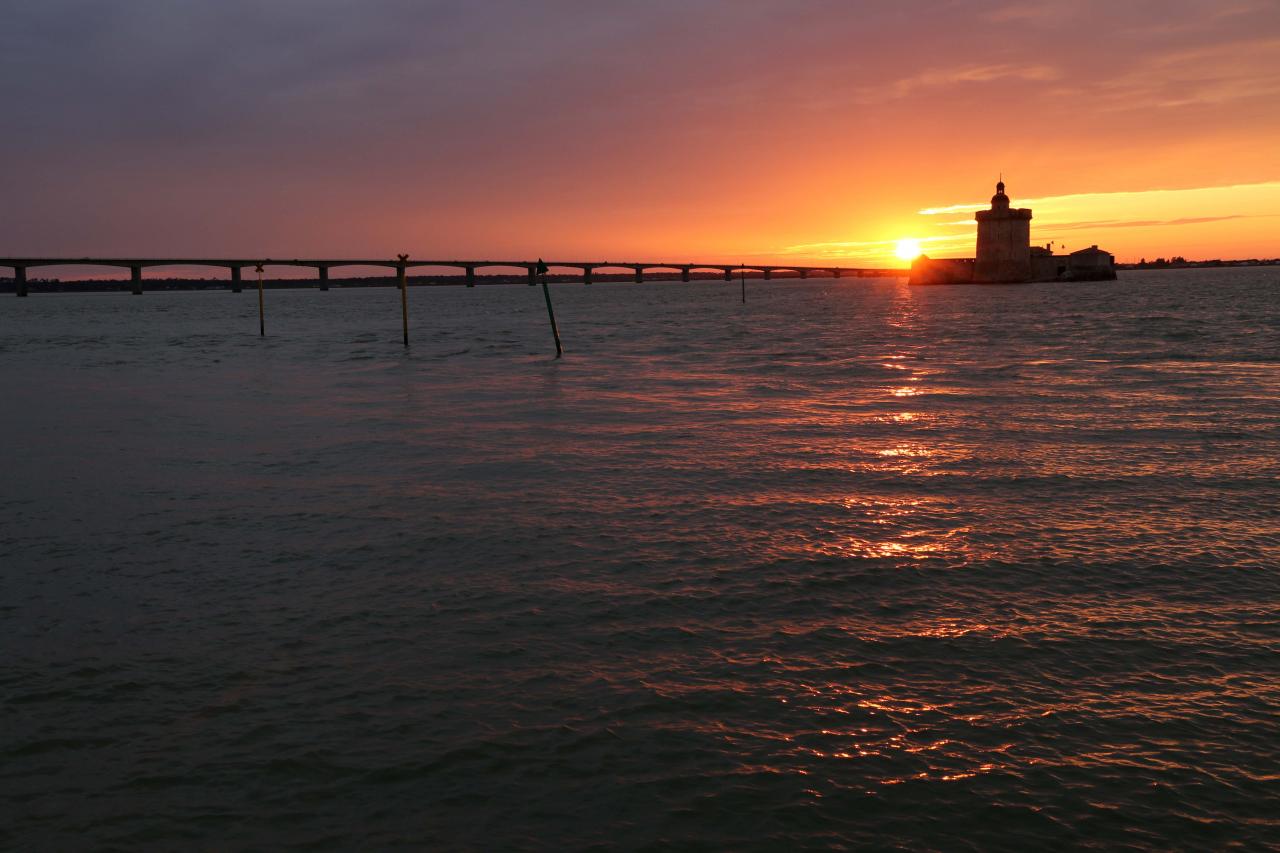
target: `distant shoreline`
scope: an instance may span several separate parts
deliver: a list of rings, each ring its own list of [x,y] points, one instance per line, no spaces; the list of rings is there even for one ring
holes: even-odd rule
[[[1151,261],[1142,261],[1134,263],[1115,263],[1116,269],[1133,270],[1197,269],[1202,268],[1241,267],[1273,266],[1280,265],[1280,258],[1264,259],[1220,260],[1188,261],[1180,256],[1168,260],[1161,258]]]

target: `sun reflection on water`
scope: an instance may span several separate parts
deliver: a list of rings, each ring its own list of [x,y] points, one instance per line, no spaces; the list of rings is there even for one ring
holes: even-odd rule
[[[857,496],[846,496],[839,501],[848,522],[828,531],[828,535],[809,539],[806,550],[815,556],[871,558],[914,564],[929,560],[940,560],[949,564],[962,565],[987,554],[985,549],[977,548],[969,539],[972,530],[965,513],[951,502],[942,498],[904,498]],[[887,459],[911,458],[910,451],[901,457],[890,448],[885,451]]]

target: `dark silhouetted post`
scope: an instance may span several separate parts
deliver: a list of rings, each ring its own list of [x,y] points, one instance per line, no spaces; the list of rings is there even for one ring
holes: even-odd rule
[[[15,291],[17,297],[28,297],[28,291],[26,267],[20,266],[14,267]]]
[[[260,322],[260,336],[265,337],[264,301],[263,290],[263,265],[260,263],[255,266],[258,278],[258,287]]]
[[[231,279],[231,291],[234,293],[238,293],[242,292],[242,271],[240,267],[230,267]]]
[[[142,295],[142,268],[136,265],[131,267],[132,295]]]
[[[746,301],[745,278],[745,268],[741,270],[741,300],[744,305]]]
[[[541,278],[541,282],[552,331],[556,348],[556,357],[560,358],[562,354],[562,346],[555,317],[547,281],[548,266],[540,258],[536,268]]]
[[[322,291],[329,291],[329,268],[325,266],[318,267],[319,289]]]
[[[402,254],[397,256],[399,260],[399,264],[397,266],[398,282],[401,294],[402,310],[403,344],[406,349],[409,345],[407,303],[407,281],[406,262],[408,258],[408,254]]]

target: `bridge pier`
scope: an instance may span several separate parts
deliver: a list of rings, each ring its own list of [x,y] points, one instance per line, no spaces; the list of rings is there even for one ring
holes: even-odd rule
[[[768,281],[772,279],[772,275],[773,269],[767,267],[763,269],[763,276],[764,280]]]
[[[407,348],[409,344],[407,297],[407,255],[398,255],[397,274],[398,285],[401,297],[402,311],[403,346]]]
[[[231,279],[231,292],[236,293],[242,292],[242,271],[240,267],[230,267]]]
[[[833,278],[841,278],[843,272],[837,268],[831,270]]]
[[[809,272],[807,269],[800,269],[800,279],[807,279]]]
[[[536,265],[529,265],[527,268],[528,275],[527,282],[528,286],[536,286],[537,282],[536,269]]]
[[[724,267],[724,280],[731,283],[733,275],[733,270],[729,267]]]
[[[466,287],[475,287],[476,281],[475,266],[469,265],[465,267]]]
[[[329,268],[326,266],[320,266],[318,268],[319,291],[329,291]]]
[[[640,284],[644,282],[644,273],[642,267],[637,266],[635,269],[635,283]]]
[[[28,297],[28,287],[27,282],[26,267],[20,266],[14,267],[15,293],[17,297]]]
[[[589,285],[593,284],[593,272],[594,268],[590,266],[583,266],[583,276],[584,284]]]
[[[131,272],[132,295],[142,295],[142,267],[135,265],[130,268]]]
[[[682,282],[690,282],[691,278],[691,267],[685,266],[681,268],[681,278]]]

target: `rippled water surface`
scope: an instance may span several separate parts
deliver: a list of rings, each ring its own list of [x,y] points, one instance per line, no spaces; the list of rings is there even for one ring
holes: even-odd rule
[[[0,846],[27,850],[329,847],[473,849],[818,848],[1266,847],[1280,844],[1280,273],[1266,269],[1128,274],[1117,283],[910,289],[897,280],[750,282],[745,306],[735,284],[553,285],[567,356],[554,361],[540,291],[523,286],[411,289],[412,350],[402,351],[396,290],[267,292],[267,339],[259,340],[253,292],[43,295],[0,302]]]

